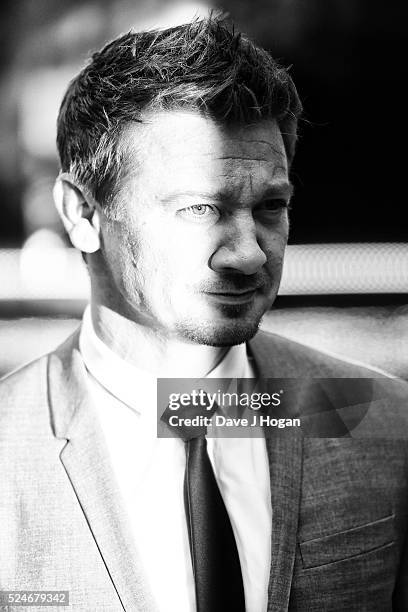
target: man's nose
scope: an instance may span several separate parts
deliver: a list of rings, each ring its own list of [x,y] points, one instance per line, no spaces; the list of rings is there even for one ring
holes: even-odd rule
[[[236,221],[230,225],[224,239],[212,256],[209,263],[211,269],[216,272],[230,271],[234,270],[246,275],[251,275],[259,271],[267,261],[267,257],[259,244],[254,219],[249,220]]]

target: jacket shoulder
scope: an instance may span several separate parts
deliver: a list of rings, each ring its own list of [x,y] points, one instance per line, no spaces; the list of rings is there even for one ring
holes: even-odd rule
[[[0,395],[1,405],[6,402],[14,401],[29,400],[33,397],[33,391],[43,389],[42,383],[46,377],[48,355],[44,355],[8,374],[0,380]]]
[[[50,361],[54,356],[59,360],[70,361],[70,357],[78,341],[78,330],[53,351],[40,357],[9,374],[0,381],[0,432],[2,437],[9,435],[21,438],[25,433],[32,437],[33,432],[38,435],[42,432],[50,432],[51,423],[49,397],[49,367]]]
[[[272,377],[280,376],[301,378],[305,377],[330,378],[394,378],[393,376],[374,368],[349,361],[345,358],[327,353],[274,333],[259,331],[250,343],[250,349],[260,370],[263,375],[267,374]]]
[[[356,437],[381,437],[393,439],[408,439],[408,385],[405,381],[369,367],[352,363],[335,356],[325,353],[278,335],[260,331],[250,343],[250,349],[255,360],[259,375],[264,378],[304,379],[298,385],[315,389],[323,389],[326,397],[330,398],[330,406],[336,409]],[[314,398],[313,404],[317,410],[318,400]],[[319,379],[314,385],[313,379]],[[359,413],[363,418],[358,418]]]
[[[17,370],[4,378],[0,381],[0,426],[1,436],[24,436],[25,429],[29,428],[33,431],[39,429],[45,420],[49,420],[47,406],[47,368],[48,356],[43,356]]]

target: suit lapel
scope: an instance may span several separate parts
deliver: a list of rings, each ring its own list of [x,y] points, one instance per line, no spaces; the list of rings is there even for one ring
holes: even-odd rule
[[[302,450],[302,438],[300,430],[296,429],[287,433],[280,433],[266,440],[270,472],[272,515],[272,531],[271,568],[268,591],[268,612],[281,612],[288,609],[296,549],[300,499],[301,485]]]
[[[156,608],[142,573],[141,564],[133,544],[133,539],[127,519],[122,507],[120,495],[108,459],[108,452],[86,389],[86,372],[77,346],[78,334],[74,334],[56,353],[50,355],[48,379],[51,415],[56,437],[68,440],[61,454],[61,459],[87,521],[108,572],[122,605],[123,610],[142,612],[153,612]]]
[[[275,430],[266,437],[266,442],[270,473],[272,517],[271,567],[268,591],[268,612],[282,612],[288,609],[296,549],[302,474],[303,436],[299,427],[288,430]],[[266,379],[281,376],[293,376],[293,372],[284,373],[281,363],[285,362],[284,368],[288,365],[280,350],[278,355],[273,354],[273,343],[269,340],[265,340],[260,332],[250,343],[250,348],[260,377]]]

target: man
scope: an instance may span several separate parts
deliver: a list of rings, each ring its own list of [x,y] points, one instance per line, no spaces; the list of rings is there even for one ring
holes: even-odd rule
[[[279,284],[288,232],[288,209],[292,190],[289,178],[301,105],[290,76],[264,51],[212,18],[159,32],[130,33],[113,41],[71,82],[60,109],[57,135],[62,170],[56,182],[55,201],[73,245],[83,253],[90,273],[92,298],[80,331],[57,350],[7,378],[1,386],[2,543],[0,549],[0,583],[2,590],[68,590],[73,610],[200,612],[309,610],[408,610],[407,561],[403,545],[407,530],[407,501],[406,389],[398,381],[386,392],[366,401],[350,410],[351,401],[341,404],[344,420],[361,440],[341,430],[340,437],[307,437],[299,430],[276,431],[268,437],[228,438],[156,438],[156,381],[158,377],[323,379],[322,388],[334,407],[343,387],[333,379],[372,377],[373,372],[352,366],[277,336],[257,333],[261,317],[273,303]],[[313,416],[315,395],[297,394],[299,413]],[[363,406],[364,419],[354,417]]]

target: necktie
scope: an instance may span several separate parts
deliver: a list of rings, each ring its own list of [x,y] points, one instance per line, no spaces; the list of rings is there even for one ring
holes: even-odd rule
[[[245,612],[245,604],[241,570],[237,548],[230,521],[213,473],[212,467],[207,452],[207,441],[203,435],[186,441],[186,469],[184,487],[186,515],[189,532],[190,546],[196,590],[197,612]]]
[[[245,602],[243,584],[238,552],[231,524],[215,478],[207,450],[207,441],[204,434],[191,438],[188,431],[184,430],[178,433],[185,440],[186,458],[186,467],[184,485],[184,499],[196,594],[197,612],[245,612]],[[166,410],[162,418],[166,423],[168,414]]]

